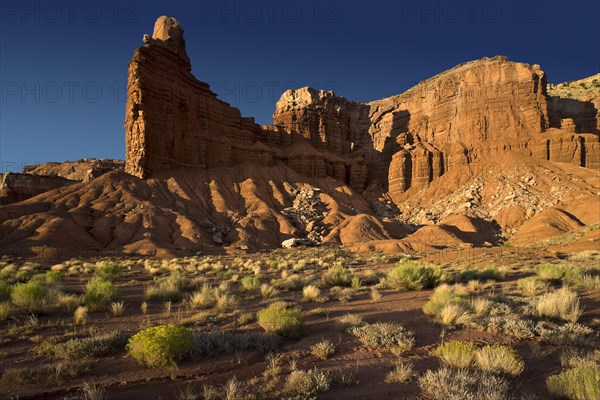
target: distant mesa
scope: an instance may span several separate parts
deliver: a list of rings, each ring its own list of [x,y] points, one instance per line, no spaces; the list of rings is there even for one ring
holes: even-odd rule
[[[126,157],[123,173],[118,162],[99,173],[48,186],[49,191],[14,196],[0,210],[0,245],[18,254],[34,255],[46,251],[54,255],[86,249],[95,251],[166,256],[233,251],[253,251],[289,243],[337,243],[362,251],[432,251],[442,248],[499,244],[515,235],[520,244],[534,236],[537,241],[600,223],[600,213],[588,212],[598,203],[600,158],[600,92],[591,79],[567,97],[563,86],[549,86],[546,74],[539,66],[514,62],[499,56],[464,63],[420,83],[402,94],[366,103],[355,102],[330,92],[307,87],[283,92],[275,107],[272,125],[259,125],[216,96],[209,86],[192,75],[182,27],[176,19],[164,15],[157,19],[152,36],[144,35],[144,45],[135,50],[129,65],[128,92],[125,119]],[[522,225],[529,232],[556,217],[575,222],[544,230],[548,236],[518,234]],[[25,174],[42,176],[38,169],[27,169]]]

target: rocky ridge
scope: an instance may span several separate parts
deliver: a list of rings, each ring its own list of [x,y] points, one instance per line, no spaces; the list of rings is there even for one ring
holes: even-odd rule
[[[530,233],[540,226],[545,234],[554,235],[600,223],[598,171],[600,164],[597,97],[566,98],[548,95],[546,75],[539,66],[512,62],[501,56],[467,62],[422,82],[402,94],[368,103],[353,102],[330,92],[307,88],[286,91],[277,102],[272,125],[260,126],[217,97],[207,84],[193,77],[181,26],[173,17],[159,17],[152,36],[144,35],[144,45],[136,50],[129,65],[129,79],[125,121],[126,153],[124,173],[118,163],[92,163],[95,167],[55,164],[28,169],[28,173],[70,177],[82,181],[0,208],[0,245],[16,254],[50,254],[54,256],[86,250],[163,256],[268,249],[295,238],[294,243],[339,243],[358,251],[431,251],[447,247],[499,244],[514,235],[521,244],[529,235],[519,233],[522,226]]]

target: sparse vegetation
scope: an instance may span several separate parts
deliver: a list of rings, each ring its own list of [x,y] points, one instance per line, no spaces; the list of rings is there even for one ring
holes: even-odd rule
[[[469,368],[474,364],[475,356],[477,348],[475,344],[470,342],[459,342],[455,341],[453,342],[448,342],[441,345],[436,349],[435,354],[444,364],[452,368],[465,369]]]

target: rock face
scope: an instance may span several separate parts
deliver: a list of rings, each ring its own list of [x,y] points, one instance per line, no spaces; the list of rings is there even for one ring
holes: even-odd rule
[[[52,177],[55,176],[77,181],[88,181],[96,178],[106,173],[113,171],[122,170],[124,166],[124,162],[120,160],[113,160],[88,158],[76,161],[56,162],[51,162],[34,165],[28,165],[23,168],[23,172],[27,174]]]
[[[539,66],[510,62],[504,57],[493,57],[466,63],[420,83],[403,94],[365,104],[351,102],[335,95],[306,88],[284,93],[273,117],[275,124],[310,139],[314,146],[336,153],[364,154],[366,163],[359,169],[361,185],[372,185],[387,190],[392,198],[401,201],[404,192],[423,188],[452,169],[468,165],[471,171],[483,170],[505,153],[513,151],[538,159],[569,163],[590,168],[599,168],[598,153],[597,111],[591,101],[568,100],[557,97],[547,98],[547,77]]]
[[[56,176],[41,176],[29,174],[17,173],[5,173],[0,175],[0,205],[10,204],[22,201],[51,190],[74,184],[75,181]]]

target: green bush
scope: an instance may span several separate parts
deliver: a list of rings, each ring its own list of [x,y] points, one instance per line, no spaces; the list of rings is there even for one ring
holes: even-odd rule
[[[163,325],[145,329],[139,332],[130,338],[127,345],[127,349],[130,355],[139,363],[146,366],[154,368],[162,368],[176,366],[176,363],[188,355],[193,345],[193,333],[187,328],[182,326],[170,325]]]
[[[261,283],[259,278],[255,276],[251,277],[252,276],[247,276],[243,278],[242,277],[241,282],[240,282],[244,290],[249,291],[256,291],[260,289]]]
[[[41,311],[50,303],[52,293],[46,284],[37,280],[30,280],[29,282],[17,284],[12,288],[11,295],[11,300],[16,306],[30,312],[36,312]]]
[[[419,290],[427,288],[432,288],[440,282],[442,273],[440,267],[436,265],[430,264],[417,263],[412,261],[404,261],[388,272],[386,282],[392,287],[399,290]]]
[[[117,290],[112,282],[99,277],[93,277],[86,285],[86,292],[84,296],[84,302],[91,311],[101,311],[106,310],[110,307],[111,303],[117,296]]]
[[[109,261],[102,261],[96,268],[94,272],[95,275],[102,278],[107,280],[111,280],[119,276],[121,271],[120,266],[116,263]]]
[[[268,307],[262,310],[257,313],[257,319],[259,324],[266,332],[279,334],[286,337],[294,338],[300,336],[302,325],[302,312],[300,308],[287,308],[284,304],[277,302],[272,304]]]
[[[322,276],[322,283],[327,286],[350,286],[353,276],[350,270],[344,267],[340,266],[336,266],[328,269]]]
[[[534,269],[536,273],[540,278],[544,280],[553,281],[557,282],[565,278],[572,273],[573,269],[570,265],[562,264],[556,264],[546,263],[537,265]]]
[[[496,281],[502,278],[502,272],[496,266],[492,265],[482,270],[468,269],[461,272],[458,276],[457,280],[464,283],[468,282],[472,280],[487,281]]]
[[[577,400],[600,399],[600,370],[596,367],[581,367],[568,370],[557,375],[549,376],[546,381],[546,385],[550,393],[555,396],[561,398],[565,398],[571,400]]]

